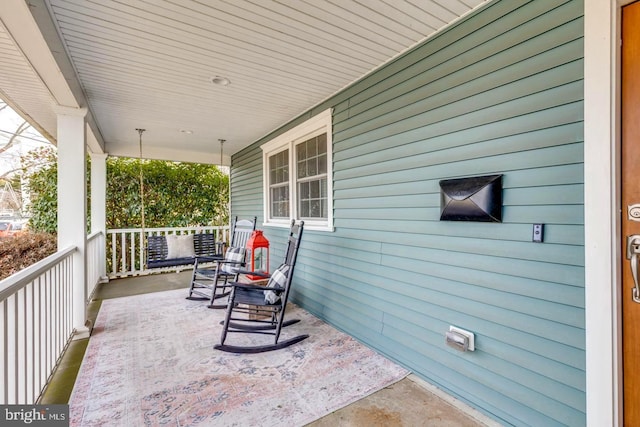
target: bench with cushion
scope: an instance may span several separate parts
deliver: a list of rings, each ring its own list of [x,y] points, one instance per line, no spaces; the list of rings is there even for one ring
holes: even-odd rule
[[[156,268],[194,265],[196,258],[201,258],[212,261],[222,257],[222,242],[216,242],[216,234],[206,233],[182,235],[156,235],[147,237],[147,268]]]

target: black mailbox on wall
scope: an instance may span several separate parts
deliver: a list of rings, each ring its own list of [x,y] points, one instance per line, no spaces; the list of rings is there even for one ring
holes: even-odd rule
[[[441,190],[441,213],[440,220],[449,221],[502,222],[502,175],[489,175],[473,177],[443,180],[439,182]]]

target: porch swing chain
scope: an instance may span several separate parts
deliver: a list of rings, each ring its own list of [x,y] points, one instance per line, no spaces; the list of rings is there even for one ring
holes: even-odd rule
[[[220,146],[220,166],[224,166],[223,157],[223,146],[226,141],[225,139],[218,139]],[[231,231],[229,228],[228,233],[229,233],[226,238],[226,240],[223,236],[222,242],[226,242],[230,243],[232,238],[231,233],[230,235]],[[221,252],[224,253],[225,251],[224,243]],[[228,216],[230,217],[230,212],[228,212]],[[228,204],[227,208],[227,210],[229,206]]]
[[[144,251],[145,247],[144,243],[145,233],[145,214],[144,191],[143,175],[142,154],[142,133],[147,129],[137,128],[139,135],[139,183],[140,189],[141,211],[141,242],[140,242],[142,254],[144,260]]]

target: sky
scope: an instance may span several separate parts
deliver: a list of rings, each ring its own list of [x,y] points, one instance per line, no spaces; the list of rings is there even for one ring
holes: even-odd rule
[[[14,146],[6,152],[0,153],[0,176],[9,171],[20,167],[20,157],[31,150],[48,144],[45,138],[33,127],[30,127],[21,134],[20,143]],[[9,107],[0,111],[0,147],[7,144],[11,136],[25,120]],[[5,103],[0,103],[1,107]]]

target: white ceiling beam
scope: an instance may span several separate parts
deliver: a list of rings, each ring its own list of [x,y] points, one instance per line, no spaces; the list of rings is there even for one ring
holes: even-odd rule
[[[44,0],[3,0],[0,4],[0,20],[20,51],[39,79],[47,89],[56,105],[50,107],[62,106],[74,108],[88,107],[80,85],[52,20]],[[93,116],[87,115],[89,149],[95,153],[104,152],[104,142]],[[45,135],[52,139],[51,133],[45,131]],[[35,125],[43,131],[43,126]],[[31,123],[34,117],[29,117]],[[19,113],[26,114],[18,109]]]

